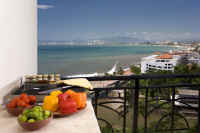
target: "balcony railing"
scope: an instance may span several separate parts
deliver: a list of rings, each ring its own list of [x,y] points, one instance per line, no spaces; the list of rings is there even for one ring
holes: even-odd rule
[[[97,84],[94,89],[90,94],[93,100],[93,103],[96,116],[98,120],[104,122],[111,131],[111,132],[115,132],[113,125],[105,118],[101,118],[98,113],[104,113],[99,111],[99,107],[108,109],[113,112],[122,117],[121,132],[126,133],[126,132],[137,133],[142,132],[146,133],[155,132],[159,132],[161,133],[166,132],[175,133],[184,131],[185,132],[191,132],[192,127],[196,127],[193,132],[197,132],[200,133],[200,80],[200,74],[194,75],[189,74],[185,75],[179,75],[144,75],[122,76],[116,76],[94,77],[89,77],[88,80],[95,84],[99,82],[99,87]],[[121,104],[121,111],[116,109],[112,108],[111,104]],[[189,96],[191,97],[181,97],[180,92],[186,95],[187,94],[192,92],[196,93]],[[111,95],[112,91],[117,91],[119,95]],[[127,122],[131,130],[132,131],[127,131]],[[130,125],[130,120],[132,120],[132,124]],[[110,99],[108,100],[102,100],[104,99]],[[138,120],[142,118],[144,120]],[[128,113],[132,113],[131,115]]]

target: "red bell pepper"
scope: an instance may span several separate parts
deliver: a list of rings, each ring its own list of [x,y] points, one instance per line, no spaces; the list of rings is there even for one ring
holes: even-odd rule
[[[65,93],[66,94],[60,94],[58,98],[59,98],[59,112],[62,114],[67,115],[77,112],[77,105],[75,101],[69,96],[71,95],[69,95]]]
[[[65,93],[58,95],[59,102],[60,101],[64,101],[66,100],[71,96]]]

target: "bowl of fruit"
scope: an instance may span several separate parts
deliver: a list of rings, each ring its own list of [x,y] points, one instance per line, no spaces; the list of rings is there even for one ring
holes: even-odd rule
[[[53,115],[50,111],[46,110],[45,110],[40,106],[34,106],[33,108],[27,109],[24,110],[23,113],[18,116],[18,122],[21,127],[27,130],[36,130],[41,128],[45,126],[53,119]]]
[[[34,105],[36,101],[36,97],[31,95],[29,97],[27,94],[23,93],[19,96],[14,98],[6,105],[6,109],[8,113],[12,115],[17,116],[22,113],[24,109],[29,108],[30,108]]]

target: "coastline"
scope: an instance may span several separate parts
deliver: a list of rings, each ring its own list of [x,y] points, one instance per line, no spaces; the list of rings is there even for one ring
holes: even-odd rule
[[[43,74],[48,73],[48,74],[53,73],[59,73],[65,75],[78,75],[82,74],[101,73],[105,73],[109,71],[117,61],[118,63],[118,69],[120,65],[120,67],[125,68],[129,67],[131,65],[140,63],[142,57],[148,56],[153,53],[157,51],[164,52],[174,48],[170,47],[142,45],[144,46],[124,46],[120,45],[122,46],[91,46],[93,47],[87,46],[45,46],[39,47],[38,52],[39,56],[38,61],[38,67],[39,73]]]

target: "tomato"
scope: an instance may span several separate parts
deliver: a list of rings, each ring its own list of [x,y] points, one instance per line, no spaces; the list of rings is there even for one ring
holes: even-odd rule
[[[36,96],[29,96],[25,93],[22,93],[21,95],[12,99],[7,105],[7,107],[11,108],[22,107],[30,107],[30,105],[34,104],[36,101]]]
[[[31,95],[29,96],[28,97],[30,101],[30,102],[28,103],[33,104],[36,102],[36,96]]]
[[[27,104],[31,103],[30,102],[29,98],[24,98],[23,101]]]
[[[20,100],[19,102],[18,100],[17,106],[21,107],[25,107],[26,105],[26,103],[24,101]]]
[[[22,100],[27,99],[28,99],[28,95],[26,93],[22,93],[19,98]]]

